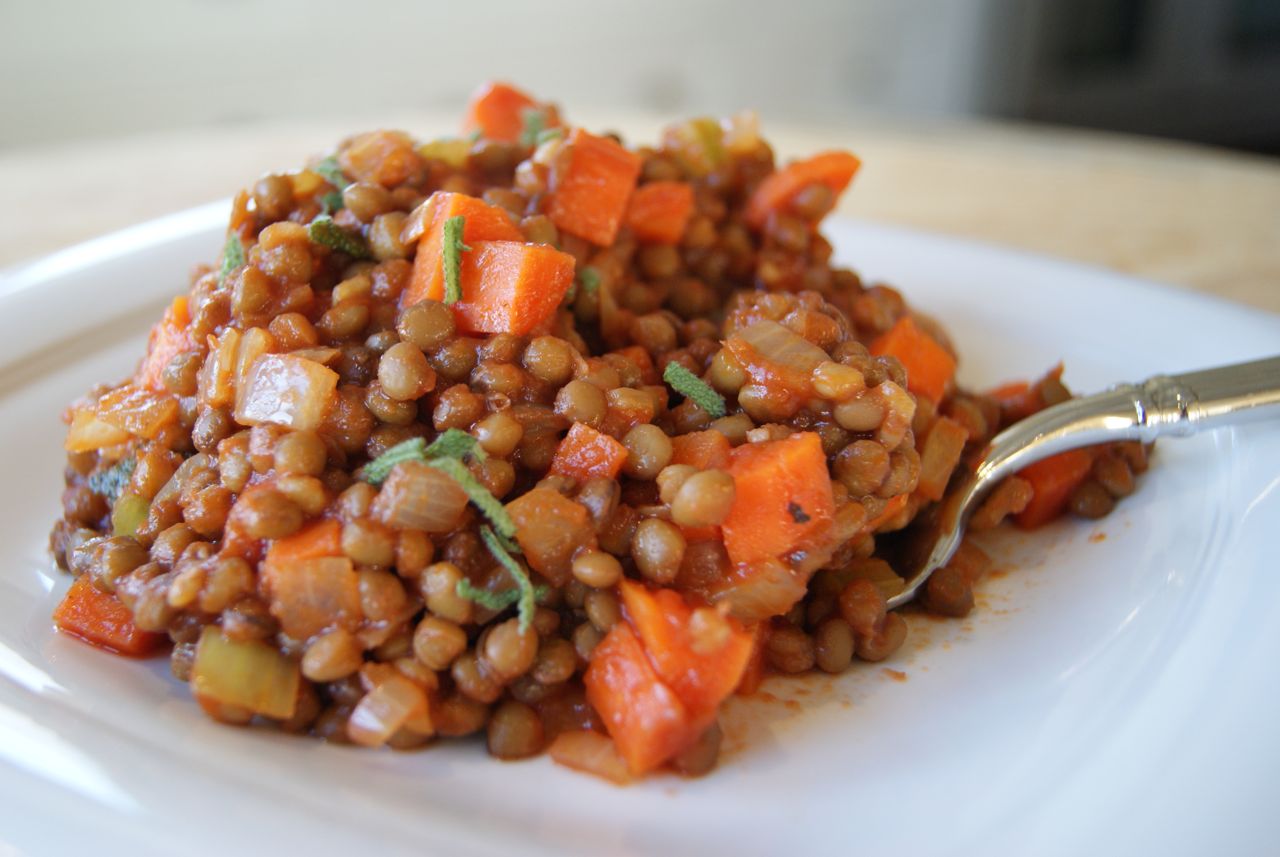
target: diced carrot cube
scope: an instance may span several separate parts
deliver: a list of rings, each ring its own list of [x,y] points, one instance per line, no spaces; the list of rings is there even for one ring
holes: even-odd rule
[[[646,242],[664,244],[677,244],[681,239],[691,217],[694,206],[694,191],[688,183],[675,181],[658,181],[638,186],[632,195],[627,215],[627,224],[639,240]]]
[[[808,186],[817,184],[826,185],[838,196],[846,188],[861,165],[861,161],[850,153],[839,151],[821,153],[778,169],[759,184],[747,204],[745,218],[750,225],[758,229],[763,227],[770,214],[784,210],[801,190]]]
[[[879,337],[871,344],[870,351],[876,356],[889,355],[897,358],[906,369],[908,390],[914,394],[927,397],[936,403],[941,401],[950,386],[956,370],[956,363],[951,354],[926,333],[918,327],[910,316],[904,314],[891,329]]]
[[[187,296],[179,296],[174,298],[161,320],[152,329],[149,340],[147,353],[136,374],[137,382],[140,386],[156,392],[164,392],[163,373],[169,362],[179,354],[194,348],[188,329],[190,322]]]
[[[736,490],[734,503],[722,526],[727,552],[734,563],[746,563],[783,556],[800,545],[806,537],[829,525],[834,513],[834,498],[825,455],[818,434],[804,431],[781,440],[747,444],[733,449],[730,455],[729,471],[734,478]]]
[[[714,718],[722,701],[730,695],[738,684],[750,658],[753,646],[751,633],[731,617],[717,617],[726,624],[724,643],[718,648],[701,651],[692,624],[694,610],[679,592],[672,589],[651,590],[639,583],[623,579],[619,587],[627,620],[635,630],[659,676],[678,696],[695,724],[709,725]]]
[[[522,241],[522,234],[506,210],[465,194],[439,191],[433,194],[413,216],[420,221],[413,230],[406,229],[405,237],[418,242],[410,283],[401,294],[400,303],[402,307],[427,299],[442,300],[444,295],[443,253],[443,228],[445,221],[456,216],[464,217],[462,241],[474,248],[475,243],[486,241]]]
[[[728,467],[732,448],[728,438],[717,430],[705,430],[676,436],[671,439],[673,450],[671,463],[689,465],[702,470],[714,468],[724,469]]]
[[[93,585],[88,575],[83,575],[75,580],[53,614],[54,622],[59,629],[107,651],[135,657],[142,657],[153,653],[167,641],[167,635],[138,630],[129,609],[112,594],[101,591]]]
[[[584,680],[588,701],[600,715],[632,774],[641,774],[657,768],[691,744],[700,734],[692,726],[688,712],[673,690],[662,682],[635,634],[626,623],[618,622],[593,650]]]
[[[473,94],[468,106],[462,132],[469,134],[478,131],[483,138],[497,141],[514,142],[519,141],[526,127],[526,111],[542,109],[532,97],[511,85],[501,82],[491,82],[485,84]],[[544,128],[557,127],[559,123],[555,115],[544,116]]]
[[[1031,484],[1033,494],[1030,501],[1023,511],[1014,516],[1015,523],[1021,528],[1030,529],[1050,522],[1064,511],[1072,493],[1087,477],[1091,471],[1095,455],[1093,449],[1084,448],[1066,451],[1032,464],[1017,474]]]
[[[614,480],[628,457],[626,447],[615,439],[581,423],[575,423],[558,447],[550,467],[550,473],[572,477],[582,482],[595,476]]]
[[[558,228],[601,246],[612,244],[625,217],[628,203],[641,169],[641,158],[610,138],[596,136],[575,128],[567,140],[568,151],[562,173],[549,199],[547,213]]]

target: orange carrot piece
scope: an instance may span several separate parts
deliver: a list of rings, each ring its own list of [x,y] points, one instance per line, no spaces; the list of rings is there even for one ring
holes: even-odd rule
[[[754,694],[759,688],[763,681],[765,673],[765,653],[770,623],[762,621],[756,623],[752,631],[752,653],[737,686],[734,691],[734,695],[748,696]]]
[[[644,397],[622,403],[610,403],[601,430],[605,433],[615,437],[624,437],[628,431],[638,425],[652,422],[656,412],[652,398]]]
[[[636,635],[625,622],[618,622],[593,651],[584,678],[587,699],[603,721],[632,774],[641,774],[655,769],[687,747],[698,737],[685,707],[673,690],[662,682]]]
[[[874,533],[882,526],[890,522],[905,509],[909,501],[909,494],[900,494],[889,499],[880,513],[866,522],[863,527],[863,533]]]
[[[931,337],[917,326],[910,316],[904,315],[885,333],[872,342],[870,352],[877,356],[890,355],[896,357],[906,369],[908,390],[919,396],[924,396],[935,402],[941,401],[953,379],[956,367],[955,358]]]
[[[473,94],[468,105],[463,125],[464,135],[479,131],[482,138],[506,142],[515,142],[519,140],[525,127],[525,111],[539,108],[538,103],[529,95],[508,84],[496,81],[484,84]],[[556,127],[550,123],[544,127]]]
[[[627,455],[626,447],[615,439],[581,423],[575,423],[558,447],[549,469],[549,473],[572,477],[581,482],[593,477],[615,479],[625,462]]]
[[[725,469],[729,464],[732,448],[728,438],[717,430],[705,430],[671,437],[673,451],[671,463],[689,465],[702,470],[714,468]]]
[[[1003,384],[987,392],[988,397],[994,399],[1000,404],[1003,423],[1016,422],[1044,409],[1046,405],[1043,394],[1043,387],[1046,382],[1060,382],[1064,369],[1064,364],[1060,362],[1034,384],[1024,381],[1016,381]]]
[[[1020,528],[1029,529],[1048,523],[1063,512],[1072,493],[1087,477],[1092,467],[1095,455],[1093,449],[1085,448],[1067,451],[1032,464],[1020,471],[1018,475],[1030,483],[1033,491],[1032,498],[1024,510],[1014,516],[1014,521]]]
[[[693,723],[705,727],[714,719],[721,703],[737,686],[752,654],[754,636],[736,620],[726,617],[729,631],[723,646],[710,652],[699,652],[691,627],[694,610],[679,592],[672,589],[650,590],[640,583],[624,579],[619,586],[626,618],[638,635],[649,658],[662,681],[670,687],[685,706]]]
[[[460,277],[463,297],[453,308],[459,330],[469,333],[508,333],[521,336],[544,331],[549,325],[557,307],[573,283],[575,262],[573,257],[550,246],[509,241],[491,241],[474,243],[471,251],[463,254]]]
[[[687,544],[710,541],[722,542],[723,538],[720,525],[697,526],[699,527],[680,525],[681,532],[685,539]]]
[[[858,158],[849,153],[840,151],[822,152],[805,160],[793,162],[769,175],[758,185],[747,204],[745,218],[748,224],[758,229],[763,227],[770,214],[785,209],[798,192],[810,185],[818,184],[827,185],[837,196],[846,188],[862,164]]]
[[[692,214],[694,206],[694,191],[688,183],[675,181],[656,181],[637,187],[632,195],[627,215],[627,224],[640,241],[661,244],[677,244],[682,237]]]
[[[167,635],[139,630],[134,623],[130,610],[113,595],[96,589],[87,574],[75,579],[52,617],[58,629],[106,651],[134,657],[151,655],[167,641]]]
[[[627,212],[627,205],[641,170],[641,158],[610,138],[596,136],[575,128],[567,140],[568,150],[564,166],[548,202],[547,214],[558,228],[601,246],[612,244]]]
[[[474,248],[477,242],[492,241],[522,241],[522,234],[505,209],[490,205],[477,198],[463,194],[439,191],[433,194],[419,215],[422,219],[412,275],[409,284],[401,294],[400,303],[402,307],[427,299],[442,300],[444,293],[443,258],[443,224],[451,217],[460,216],[464,217],[463,242]],[[470,254],[463,252],[463,260]]]
[[[389,188],[402,184],[422,168],[423,163],[416,151],[413,140],[406,134],[398,131],[381,130],[363,134],[357,137],[338,154],[338,161],[343,172],[357,181],[373,182]]]
[[[736,489],[735,502],[722,525],[727,553],[736,564],[781,557],[801,544],[808,535],[830,525],[834,512],[834,499],[826,459],[819,436],[812,432],[802,432],[784,439],[744,445],[731,450],[729,471],[734,478]]]
[[[334,519],[322,519],[307,526],[290,536],[273,541],[268,548],[262,566],[264,581],[268,586],[273,569],[303,560],[324,557],[335,557],[342,556],[341,541],[342,524]]]
[[[162,379],[164,369],[174,357],[194,347],[188,330],[190,322],[187,296],[177,296],[173,301],[160,322],[155,325],[150,334],[147,353],[136,374],[138,385],[156,392],[166,392]]]
[[[398,130],[374,130],[357,137],[338,153],[338,164],[343,172],[359,182],[372,182],[391,188],[404,183],[418,170],[422,169],[422,160],[413,147],[412,137]]]
[[[646,349],[638,345],[633,345],[618,349],[614,353],[622,356],[640,369],[642,381],[646,384],[654,384],[658,382],[658,378],[652,358]]]

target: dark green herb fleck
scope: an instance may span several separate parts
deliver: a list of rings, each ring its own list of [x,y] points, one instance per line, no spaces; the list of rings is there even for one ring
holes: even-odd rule
[[[720,418],[726,414],[725,399],[704,381],[677,362],[673,361],[667,364],[663,374],[663,380],[675,390],[699,406],[712,418]]]

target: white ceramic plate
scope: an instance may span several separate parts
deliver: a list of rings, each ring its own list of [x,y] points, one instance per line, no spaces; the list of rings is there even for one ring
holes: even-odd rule
[[[471,740],[410,754],[360,751],[209,722],[165,664],[116,659],[52,632],[48,616],[68,581],[52,568],[45,541],[61,491],[61,408],[95,382],[125,376],[142,353],[146,329],[195,262],[216,257],[226,208],[216,204],[119,233],[8,274],[0,286],[0,445],[7,457],[0,535],[8,560],[0,571],[0,853],[192,854],[261,853],[493,854],[1062,853],[1266,853],[1280,754],[1280,702],[1274,659],[1280,652],[1280,581],[1274,555],[1280,512],[1280,434],[1273,423],[1163,443],[1139,493],[1098,524],[1064,523],[1032,536],[1000,538],[994,548],[1011,572],[984,585],[983,609],[964,622],[914,621],[912,646],[886,667],[858,666],[838,680],[771,681],[763,699],[734,702],[725,718],[729,751],[713,776],[689,783],[665,775],[622,790],[557,767],[545,759],[500,765]],[[1076,389],[1261,356],[1280,350],[1280,318],[1087,268],[882,226],[835,221],[829,229],[843,261],[894,284],[948,325],[964,356],[961,378],[974,387],[1032,374],[1063,358]]]

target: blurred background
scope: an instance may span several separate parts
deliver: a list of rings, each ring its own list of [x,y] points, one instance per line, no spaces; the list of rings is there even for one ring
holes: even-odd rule
[[[264,173],[297,167],[354,132],[391,126],[423,139],[456,134],[467,97],[483,80],[505,79],[562,106],[569,120],[593,130],[618,130],[632,143],[655,142],[664,125],[696,115],[724,116],[753,107],[780,161],[829,148],[850,148],[865,162],[854,187],[840,201],[839,214],[969,238],[1089,263],[1280,310],[1280,0],[539,0],[109,0],[0,0],[0,268],[212,200],[226,199]]]
[[[813,122],[882,117],[917,119],[1003,117],[1151,134],[1269,153],[1280,152],[1280,0],[700,0],[659,0],[621,4],[584,0],[458,2],[298,0],[124,0],[120,3],[0,0],[1,147],[278,120],[395,114],[416,110],[456,113],[478,80],[509,78],[582,114],[618,106],[671,116],[757,108],[766,119]]]

